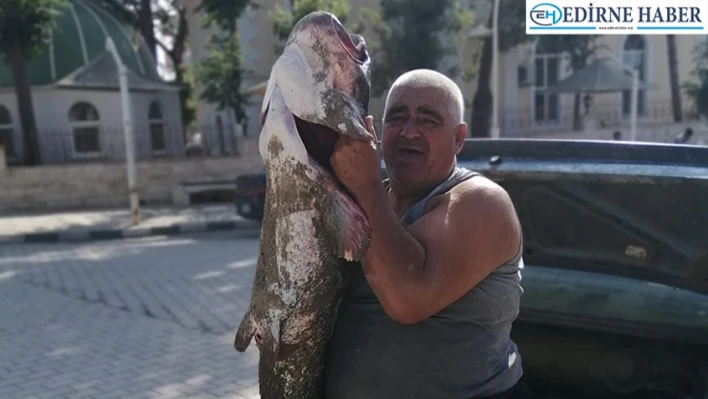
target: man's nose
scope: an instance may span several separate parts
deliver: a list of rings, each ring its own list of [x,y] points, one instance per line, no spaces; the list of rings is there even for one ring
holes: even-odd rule
[[[406,138],[415,138],[420,136],[420,133],[415,119],[414,118],[410,118],[405,124],[401,132],[401,136],[405,137]]]

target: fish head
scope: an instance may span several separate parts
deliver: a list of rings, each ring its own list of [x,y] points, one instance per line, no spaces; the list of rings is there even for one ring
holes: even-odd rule
[[[267,124],[270,112],[284,113],[289,115],[273,115],[274,119],[283,119],[292,115],[294,122],[275,129],[262,129],[260,140],[261,155],[265,159],[274,156],[268,152],[268,144],[275,135],[287,156],[318,170],[324,170],[331,175],[330,157],[340,134],[356,139],[371,140],[375,138],[366,130],[364,121],[368,111],[371,84],[370,71],[370,59],[363,36],[349,34],[336,16],[328,12],[316,11],[305,16],[294,25],[282,54],[276,61],[271,72],[261,110],[261,122]]]

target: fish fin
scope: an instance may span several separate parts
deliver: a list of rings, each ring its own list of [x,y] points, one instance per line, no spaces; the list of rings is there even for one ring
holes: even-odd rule
[[[250,309],[243,318],[235,337],[234,344],[235,349],[240,352],[244,352],[250,344],[251,340],[254,336],[262,359],[268,364],[274,364],[278,357],[280,348],[282,318],[277,315],[272,315],[266,319],[262,319],[255,316],[255,314]]]
[[[252,316],[252,312],[250,308],[243,317],[240,324],[235,336],[234,342],[234,346],[236,350],[240,352],[244,352],[250,344],[251,340],[255,334],[257,327]]]
[[[333,243],[339,257],[343,258],[348,261],[360,261],[368,248],[369,242],[370,226],[367,218],[364,212],[358,204],[341,190],[335,187],[334,183],[329,186],[327,190],[331,200],[331,215],[325,215],[324,219],[328,230],[328,235],[333,238]]]

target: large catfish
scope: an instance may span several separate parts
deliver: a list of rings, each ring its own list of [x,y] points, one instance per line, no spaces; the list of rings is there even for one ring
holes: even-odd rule
[[[325,353],[348,276],[348,261],[359,261],[367,249],[369,240],[369,224],[364,213],[337,181],[329,160],[340,134],[363,140],[372,140],[372,135],[363,127],[368,108],[370,86],[369,57],[362,37],[349,34],[335,16],[326,12],[314,12],[304,17],[294,26],[282,54],[273,65],[262,107],[262,129],[259,140],[260,153],[264,161],[267,177],[265,208],[260,237],[260,250],[250,305],[236,333],[235,349],[245,352],[253,336],[260,351],[259,370],[260,395],[264,399],[321,398]]]

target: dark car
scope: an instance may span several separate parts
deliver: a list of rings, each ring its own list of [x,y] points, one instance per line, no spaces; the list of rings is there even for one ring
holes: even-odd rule
[[[265,200],[266,184],[266,177],[265,173],[253,173],[239,176],[236,181],[236,188],[234,196],[234,202],[237,214],[247,219],[262,220]]]

